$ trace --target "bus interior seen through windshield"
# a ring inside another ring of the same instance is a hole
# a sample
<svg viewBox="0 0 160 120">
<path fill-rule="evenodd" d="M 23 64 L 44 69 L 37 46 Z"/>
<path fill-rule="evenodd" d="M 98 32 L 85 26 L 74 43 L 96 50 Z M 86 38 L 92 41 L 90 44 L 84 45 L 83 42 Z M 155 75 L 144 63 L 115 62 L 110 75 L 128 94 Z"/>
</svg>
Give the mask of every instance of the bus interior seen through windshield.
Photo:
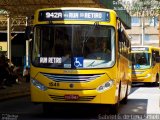
<svg viewBox="0 0 160 120">
<path fill-rule="evenodd" d="M 72 57 L 82 57 L 84 62 L 84 66 L 80 68 L 104 68 L 113 66 L 115 62 L 115 31 L 113 27 L 107 26 L 100 26 L 96 27 L 95 25 L 36 25 L 34 29 L 34 44 L 33 48 L 32 61 L 33 65 L 42 67 L 63 68 L 72 68 L 71 61 L 72 61 Z M 59 62 L 52 63 L 45 63 L 40 60 L 47 57 L 52 58 L 59 58 Z"/>
<path fill-rule="evenodd" d="M 144 52 L 142 53 L 132 53 L 132 65 L 133 65 L 135 69 L 142 69 L 149 68 L 151 65 L 150 57 L 150 53 L 146 53 Z"/>
</svg>

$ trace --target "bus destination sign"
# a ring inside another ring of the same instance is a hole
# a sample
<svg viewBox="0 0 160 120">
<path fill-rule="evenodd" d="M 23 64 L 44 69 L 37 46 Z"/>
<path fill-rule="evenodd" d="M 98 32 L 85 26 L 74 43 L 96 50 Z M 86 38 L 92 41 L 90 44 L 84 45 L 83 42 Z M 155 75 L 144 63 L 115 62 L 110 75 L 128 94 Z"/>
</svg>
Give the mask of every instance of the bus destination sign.
<svg viewBox="0 0 160 120">
<path fill-rule="evenodd" d="M 87 20 L 98 21 L 108 21 L 110 20 L 110 16 L 109 12 L 98 11 L 94 11 L 78 10 L 48 10 L 46 11 L 40 11 L 39 14 L 39 21 L 49 21 L 64 20 L 78 20 L 83 21 Z"/>
<path fill-rule="evenodd" d="M 145 47 L 133 47 L 132 46 L 131 51 L 148 51 L 149 49 Z"/>
</svg>

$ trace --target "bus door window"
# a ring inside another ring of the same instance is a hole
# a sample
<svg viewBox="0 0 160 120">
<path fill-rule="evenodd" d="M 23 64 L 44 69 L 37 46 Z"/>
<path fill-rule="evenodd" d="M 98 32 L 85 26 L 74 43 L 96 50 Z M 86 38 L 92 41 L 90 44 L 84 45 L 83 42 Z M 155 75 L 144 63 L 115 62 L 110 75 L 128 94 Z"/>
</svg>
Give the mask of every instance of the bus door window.
<svg viewBox="0 0 160 120">
<path fill-rule="evenodd" d="M 156 63 L 156 53 L 153 49 L 152 54 L 152 65 L 154 66 Z"/>
<path fill-rule="evenodd" d="M 159 63 L 160 63 L 160 52 L 158 51 L 156 51 L 156 62 Z"/>
<path fill-rule="evenodd" d="M 118 36 L 119 41 L 118 39 L 119 45 L 119 50 L 120 54 L 121 54 L 126 57 L 128 58 L 127 54 L 126 51 L 127 53 L 127 48 L 126 44 L 127 38 L 126 39 L 124 31 L 119 30 L 119 38 Z"/>
<path fill-rule="evenodd" d="M 159 62 L 158 58 L 159 60 L 159 51 L 152 51 L 152 60 L 154 65 L 156 62 Z"/>
</svg>

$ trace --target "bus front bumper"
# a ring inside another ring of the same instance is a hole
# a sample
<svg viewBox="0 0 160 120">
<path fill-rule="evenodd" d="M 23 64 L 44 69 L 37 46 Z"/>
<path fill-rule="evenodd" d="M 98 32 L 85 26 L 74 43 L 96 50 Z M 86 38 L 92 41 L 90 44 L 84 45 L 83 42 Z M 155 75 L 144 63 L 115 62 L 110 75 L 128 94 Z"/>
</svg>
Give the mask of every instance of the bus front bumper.
<svg viewBox="0 0 160 120">
<path fill-rule="evenodd" d="M 152 80 L 152 76 L 149 74 L 150 75 L 142 76 L 134 76 L 136 75 L 132 76 L 132 82 L 155 82 Z"/>
<path fill-rule="evenodd" d="M 34 102 L 40 103 L 45 102 L 62 103 L 83 103 L 100 104 L 115 104 L 117 100 L 116 89 L 116 88 L 117 87 L 113 86 L 109 89 L 101 93 L 100 93 L 96 90 L 68 90 L 52 89 L 48 89 L 44 91 L 43 91 L 39 89 L 33 85 L 31 83 L 31 101 Z"/>
</svg>

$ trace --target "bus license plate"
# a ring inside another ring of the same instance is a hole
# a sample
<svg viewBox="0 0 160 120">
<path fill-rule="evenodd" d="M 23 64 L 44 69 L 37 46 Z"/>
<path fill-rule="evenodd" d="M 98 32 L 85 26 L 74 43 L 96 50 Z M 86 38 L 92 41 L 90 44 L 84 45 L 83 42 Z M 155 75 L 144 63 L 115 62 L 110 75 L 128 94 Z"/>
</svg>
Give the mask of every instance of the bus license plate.
<svg viewBox="0 0 160 120">
<path fill-rule="evenodd" d="M 79 99 L 79 95 L 76 95 L 68 94 L 64 96 L 65 100 L 78 100 Z"/>
</svg>

